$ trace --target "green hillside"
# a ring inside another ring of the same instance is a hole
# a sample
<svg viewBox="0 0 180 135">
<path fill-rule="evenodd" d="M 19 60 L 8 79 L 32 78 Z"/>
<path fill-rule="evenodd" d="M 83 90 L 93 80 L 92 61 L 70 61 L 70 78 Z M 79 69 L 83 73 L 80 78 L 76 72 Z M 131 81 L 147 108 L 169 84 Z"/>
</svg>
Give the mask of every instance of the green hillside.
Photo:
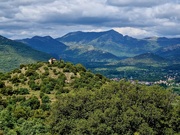
<svg viewBox="0 0 180 135">
<path fill-rule="evenodd" d="M 100 74 L 94 74 L 86 69 L 80 64 L 73 65 L 72 63 L 62 61 L 56 61 L 52 64 L 41 62 L 25 65 L 20 65 L 20 68 L 8 73 L 0 74 L 0 134 L 14 135 L 18 134 L 22 135 L 31 134 L 55 135 L 64 134 L 108 134 L 139 134 L 146 135 L 147 133 L 152 134 L 178 134 L 180 130 L 179 121 L 180 123 L 180 97 L 169 90 L 167 90 L 159 86 L 147 86 L 141 85 L 135 82 L 133 83 L 122 80 L 118 82 L 111 81 Z"/>
<path fill-rule="evenodd" d="M 52 37 L 48 36 L 41 37 L 39 36 L 34 36 L 34 37 L 21 40 L 16 40 L 18 41 L 26 44 L 36 50 L 50 54 L 54 57 L 58 59 L 59 59 L 63 51 L 66 50 L 67 46 L 64 44 L 58 41 L 53 39 Z"/>
<path fill-rule="evenodd" d="M 33 49 L 22 43 L 17 42 L 6 38 L 1 36 L 0 37 L 0 72 L 5 72 L 10 71 L 18 67 L 19 67 L 20 64 L 24 64 L 31 63 L 38 61 L 47 61 L 51 56 L 45 53 L 37 51 Z"/>
<path fill-rule="evenodd" d="M 156 54 L 150 53 L 143 53 L 145 54 L 141 54 L 134 57 L 124 59 L 117 62 L 105 63 L 94 63 L 90 65 L 89 63 L 88 67 L 95 73 L 100 73 L 108 77 L 109 78 L 117 78 L 121 79 L 125 78 L 129 80 L 131 79 L 136 80 L 142 81 L 155 82 L 161 80 L 168 80 L 169 77 L 174 78 L 174 80 L 178 80 L 180 73 L 180 69 L 178 65 L 178 62 L 172 60 L 166 59 Z"/>
<path fill-rule="evenodd" d="M 129 65 L 138 66 L 149 66 L 158 67 L 167 66 L 169 63 L 169 61 L 155 54 L 151 53 L 143 53 L 145 54 L 141 54 L 134 57 L 125 59 L 120 61 L 119 64 Z"/>
<path fill-rule="evenodd" d="M 178 63 L 180 63 L 180 44 L 175 44 L 177 45 L 173 45 L 159 49 L 156 53 L 159 55 L 160 55 L 165 58 L 170 59 L 168 60 L 174 61 Z"/>
</svg>

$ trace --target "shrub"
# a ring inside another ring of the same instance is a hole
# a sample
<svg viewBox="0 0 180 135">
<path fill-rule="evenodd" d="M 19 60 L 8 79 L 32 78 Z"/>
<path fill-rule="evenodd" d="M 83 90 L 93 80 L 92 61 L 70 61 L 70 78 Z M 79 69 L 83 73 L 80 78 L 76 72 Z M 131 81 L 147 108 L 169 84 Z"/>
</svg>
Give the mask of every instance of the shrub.
<svg viewBox="0 0 180 135">
<path fill-rule="evenodd" d="M 21 73 L 21 70 L 19 69 L 15 69 L 11 72 L 14 73 Z"/>
<path fill-rule="evenodd" d="M 11 86 L 7 86 L 3 88 L 1 88 L 0 93 L 7 96 L 9 95 L 13 95 L 14 93 L 13 88 Z"/>
<path fill-rule="evenodd" d="M 69 69 L 65 67 L 63 70 L 63 72 L 70 72 L 70 70 Z"/>
<path fill-rule="evenodd" d="M 34 75 L 34 71 L 31 69 L 30 69 L 26 71 L 25 76 L 30 77 L 28 76 L 33 76 Z"/>
<path fill-rule="evenodd" d="M 5 83 L 1 81 L 0 82 L 0 88 L 4 88 L 5 87 Z"/>
<path fill-rule="evenodd" d="M 36 96 L 32 96 L 34 97 L 31 97 L 27 100 L 26 101 L 24 104 L 27 106 L 30 106 L 32 110 L 33 108 L 34 110 L 39 108 L 40 106 L 40 102 Z"/>
<path fill-rule="evenodd" d="M 16 75 L 17 76 L 13 76 L 10 80 L 11 82 L 15 84 L 15 83 L 19 83 L 20 81 L 18 76 Z"/>
<path fill-rule="evenodd" d="M 75 67 L 76 67 L 78 72 L 82 71 L 85 72 L 86 72 L 86 68 L 81 64 L 76 64 Z"/>
<path fill-rule="evenodd" d="M 45 95 L 42 97 L 42 103 L 49 103 L 50 101 L 50 100 L 49 96 Z"/>
<path fill-rule="evenodd" d="M 45 95 L 41 90 L 39 97 L 40 95 L 40 99 L 41 98 Z"/>
<path fill-rule="evenodd" d="M 46 103 L 42 103 L 40 108 L 45 111 L 51 110 L 50 109 L 50 105 Z"/>
<path fill-rule="evenodd" d="M 20 88 L 18 92 L 18 94 L 24 95 L 25 94 L 29 94 L 29 90 L 26 88 Z"/>
<path fill-rule="evenodd" d="M 23 64 L 21 64 L 20 67 L 21 70 L 23 68 L 27 66 Z"/>
</svg>

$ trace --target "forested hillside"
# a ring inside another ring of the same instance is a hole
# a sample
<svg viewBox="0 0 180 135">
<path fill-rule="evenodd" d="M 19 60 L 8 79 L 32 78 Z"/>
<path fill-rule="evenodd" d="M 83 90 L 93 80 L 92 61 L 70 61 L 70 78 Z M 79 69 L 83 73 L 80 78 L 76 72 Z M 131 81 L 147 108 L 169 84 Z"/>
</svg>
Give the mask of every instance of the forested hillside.
<svg viewBox="0 0 180 135">
<path fill-rule="evenodd" d="M 158 86 L 149 86 L 141 85 L 136 82 L 132 83 L 124 80 L 118 82 L 112 81 L 99 74 L 94 74 L 86 69 L 80 64 L 73 65 L 72 63 L 66 62 L 62 61 L 56 61 L 52 64 L 45 63 L 41 62 L 27 65 L 20 65 L 20 68 L 16 69 L 12 72 L 6 73 L 0 75 L 0 134 L 14 135 L 19 134 L 21 135 L 32 134 L 56 135 L 61 134 L 108 134 L 134 134 L 138 135 L 155 134 L 178 134 L 180 130 L 180 97 L 171 91 Z"/>
<path fill-rule="evenodd" d="M 34 36 L 34 37 L 21 40 L 16 40 L 18 41 L 26 44 L 34 49 L 39 50 L 37 51 L 45 52 L 52 55 L 54 57 L 58 59 L 59 59 L 60 56 L 61 58 L 62 53 L 67 47 L 66 45 L 53 39 L 52 37 L 48 36 L 42 37 L 38 36 Z"/>
<path fill-rule="evenodd" d="M 47 61 L 51 56 L 45 53 L 35 50 L 30 47 L 29 47 L 25 44 L 8 39 L 2 36 L 0 36 L 0 72 L 5 72 L 10 71 L 18 67 L 19 67 L 20 64 L 26 64 L 35 62 L 40 61 Z"/>
</svg>

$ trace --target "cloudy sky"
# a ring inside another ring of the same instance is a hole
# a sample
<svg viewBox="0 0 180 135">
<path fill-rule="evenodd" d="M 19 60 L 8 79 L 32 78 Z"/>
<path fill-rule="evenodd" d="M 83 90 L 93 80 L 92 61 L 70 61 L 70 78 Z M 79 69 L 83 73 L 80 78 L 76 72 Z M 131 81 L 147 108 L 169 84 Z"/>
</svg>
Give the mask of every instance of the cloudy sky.
<svg viewBox="0 0 180 135">
<path fill-rule="evenodd" d="M 42 36 L 49 35 L 55 38 L 63 35 L 69 32 L 76 31 L 103 31 L 111 29 L 115 29 L 124 35 L 129 35 L 138 38 L 153 36 L 161 36 L 176 37 L 180 37 L 180 0 L 0 0 L 0 35 L 13 39 L 18 39 L 27 37 L 31 37 L 37 35 Z"/>
</svg>

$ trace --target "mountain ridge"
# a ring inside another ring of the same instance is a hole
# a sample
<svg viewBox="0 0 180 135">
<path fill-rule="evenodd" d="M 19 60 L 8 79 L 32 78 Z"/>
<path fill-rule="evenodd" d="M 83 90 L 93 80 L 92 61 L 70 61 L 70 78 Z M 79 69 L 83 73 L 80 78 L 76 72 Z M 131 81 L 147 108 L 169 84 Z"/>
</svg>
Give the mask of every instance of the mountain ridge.
<svg viewBox="0 0 180 135">
<path fill-rule="evenodd" d="M 34 49 L 38 50 L 39 51 L 48 53 L 54 56 L 55 58 L 59 59 L 61 54 L 65 49 L 66 51 L 67 46 L 64 44 L 60 42 L 55 40 L 50 36 L 42 36 L 44 37 L 38 36 L 33 36 L 35 37 L 19 40 L 16 41 L 22 42 L 26 44 Z"/>
<path fill-rule="evenodd" d="M 169 65 L 169 63 L 170 61 L 156 54 L 150 52 L 142 54 L 132 57 L 121 60 L 116 64 L 119 65 L 123 65 L 139 66 L 152 66 L 152 67 L 156 66 L 160 67 L 158 66 L 165 66 Z"/>
<path fill-rule="evenodd" d="M 13 70 L 13 69 L 18 67 L 21 64 L 25 64 L 32 63 L 36 61 L 47 61 L 51 56 L 43 52 L 38 51 L 33 49 L 25 44 L 12 40 L 9 39 L 5 37 L 1 36 L 0 37 L 0 71 L 3 72 Z"/>
<path fill-rule="evenodd" d="M 117 60 L 120 58 L 110 53 L 105 51 L 99 50 L 93 47 L 90 50 L 89 46 L 74 47 L 66 46 L 66 44 L 60 42 L 53 38 L 49 36 L 39 37 L 41 36 L 34 36 L 34 37 L 27 39 L 17 40 L 24 43 L 25 43 L 33 48 L 44 52 L 49 53 L 58 59 L 60 58 L 77 63 L 79 62 L 84 63 L 85 61 L 89 62 L 91 61 L 95 62 L 97 61 L 101 62 L 104 61 L 108 61 L 113 60 L 111 61 Z M 61 45 L 62 49 L 58 47 L 60 47 Z M 82 32 L 78 32 L 76 33 L 80 33 Z M 92 53 L 93 51 L 94 53 L 94 54 Z M 100 33 L 95 33 L 98 34 Z M 71 33 L 70 34 L 71 36 Z M 93 56 L 95 57 L 92 57 Z M 109 57 L 106 57 L 107 56 Z"/>
<path fill-rule="evenodd" d="M 165 47 L 174 44 L 180 44 L 180 38 L 163 38 L 165 37 L 150 38 L 138 39 L 131 37 L 127 35 L 124 36 L 116 31 L 112 30 L 108 30 L 110 31 L 98 32 L 83 32 L 81 31 L 69 33 L 64 36 L 55 39 L 69 46 L 73 46 L 75 47 L 82 46 L 86 46 L 90 45 L 99 50 L 105 51 L 113 54 L 119 57 L 131 57 L 144 53 L 151 52 L 155 53 L 154 52 L 163 47 Z"/>
</svg>

